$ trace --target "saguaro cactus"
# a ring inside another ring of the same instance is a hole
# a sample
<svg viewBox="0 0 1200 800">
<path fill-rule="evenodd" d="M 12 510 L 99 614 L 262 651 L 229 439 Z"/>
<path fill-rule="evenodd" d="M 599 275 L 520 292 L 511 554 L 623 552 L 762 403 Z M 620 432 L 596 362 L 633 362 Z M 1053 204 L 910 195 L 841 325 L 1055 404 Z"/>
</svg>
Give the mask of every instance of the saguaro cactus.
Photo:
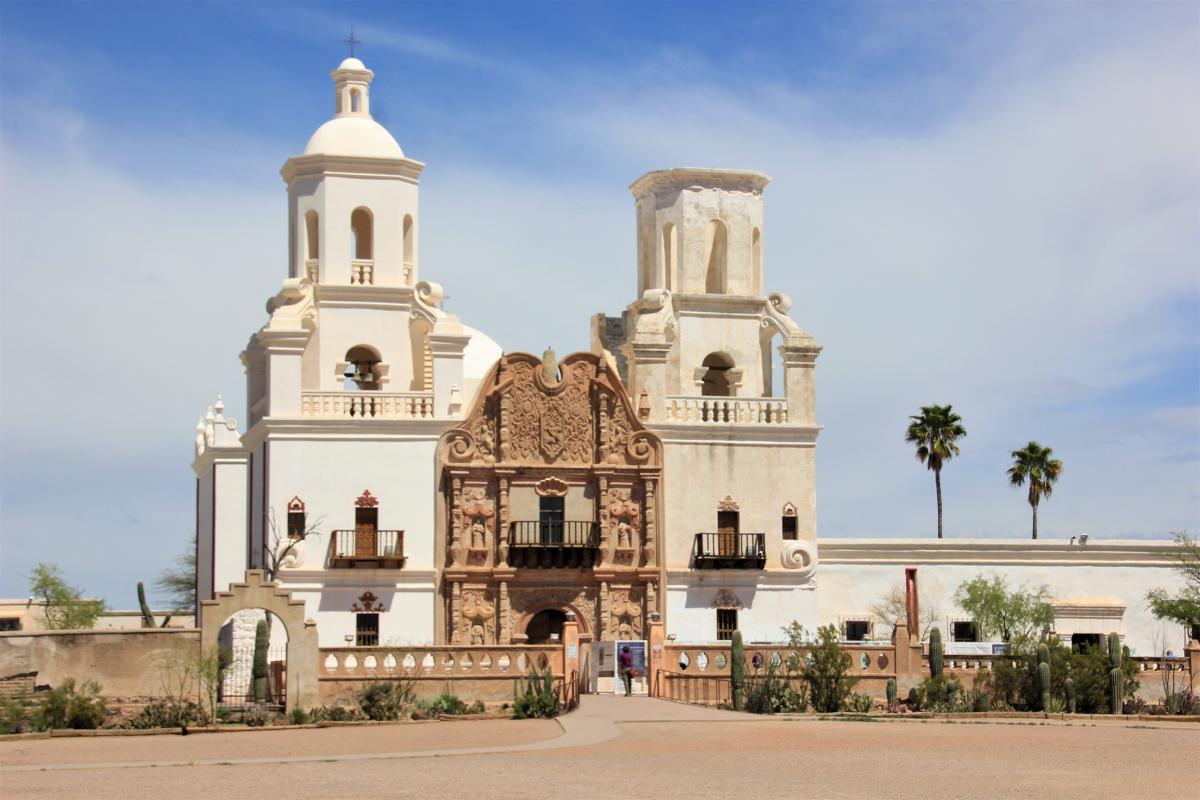
<svg viewBox="0 0 1200 800">
<path fill-rule="evenodd" d="M 161 626 L 157 625 L 153 615 L 146 600 L 144 586 L 140 580 L 137 584 L 137 595 L 142 617 L 142 627 L 147 628 L 166 627 L 171 618 L 171 614 L 165 617 Z"/>
<path fill-rule="evenodd" d="M 1067 712 L 1072 714 L 1076 713 L 1076 693 L 1074 681 L 1068 676 L 1064 682 L 1064 688 L 1066 696 L 1066 700 Z"/>
<path fill-rule="evenodd" d="M 255 702 L 261 704 L 266 702 L 268 669 L 267 664 L 269 633 L 266 621 L 261 619 L 256 626 L 252 673 Z"/>
<path fill-rule="evenodd" d="M 733 706 L 736 711 L 742 710 L 745 661 L 742 635 L 739 630 L 735 630 L 732 636 L 730 669 L 731 677 Z"/>
<path fill-rule="evenodd" d="M 1050 655 L 1047 643 L 1040 643 L 1037 649 L 1038 668 L 1037 668 L 1042 701 L 1042 710 L 1045 711 L 1049 710 L 1051 699 L 1051 673 L 1049 661 Z"/>
<path fill-rule="evenodd" d="M 1108 636 L 1108 649 L 1111 668 L 1109 673 L 1110 689 L 1111 713 L 1116 714 L 1122 713 L 1123 707 L 1124 683 L 1124 674 L 1122 670 L 1122 658 L 1123 654 L 1120 642 L 1120 635 L 1116 632 L 1111 632 Z"/>
<path fill-rule="evenodd" d="M 933 678 L 941 678 L 943 671 L 943 659 L 944 651 L 942 641 L 942 637 L 939 628 L 935 627 L 931 629 L 929 644 L 929 659 L 931 674 Z"/>
<path fill-rule="evenodd" d="M 1119 634 L 1116 632 L 1110 632 L 1107 638 L 1109 659 L 1111 668 L 1117 668 L 1121 667 L 1121 663 L 1122 651 Z"/>
<path fill-rule="evenodd" d="M 889 678 L 886 684 L 886 689 L 887 703 L 889 707 L 895 707 L 898 703 L 897 685 L 894 678 Z"/>
</svg>

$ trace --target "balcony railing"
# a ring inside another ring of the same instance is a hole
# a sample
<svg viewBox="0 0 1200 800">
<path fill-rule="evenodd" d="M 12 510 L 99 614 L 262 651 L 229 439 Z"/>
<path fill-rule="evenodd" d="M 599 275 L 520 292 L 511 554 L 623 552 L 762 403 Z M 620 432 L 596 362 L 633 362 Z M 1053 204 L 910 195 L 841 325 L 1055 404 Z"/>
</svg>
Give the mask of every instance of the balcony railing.
<svg viewBox="0 0 1200 800">
<path fill-rule="evenodd" d="M 701 569 L 707 568 L 762 569 L 766 564 L 765 533 L 719 533 L 697 533 L 695 537 L 692 558 L 694 568 Z"/>
<path fill-rule="evenodd" d="M 665 417 L 667 421 L 709 424 L 782 424 L 788 421 L 788 404 L 785 398 L 743 398 L 670 396 L 665 399 Z"/>
<path fill-rule="evenodd" d="M 510 526 L 509 547 L 509 562 L 511 566 L 532 568 L 593 567 L 599 546 L 599 531 L 597 523 L 590 521 L 513 521 Z"/>
<path fill-rule="evenodd" d="M 403 552 L 403 531 L 395 530 L 334 530 L 330 545 L 330 567 L 360 567 L 399 568 L 403 566 L 405 559 Z"/>
<path fill-rule="evenodd" d="M 432 393 L 388 393 L 369 391 L 335 391 L 331 392 L 303 392 L 301 400 L 301 417 L 328 419 L 349 418 L 380 419 L 429 419 L 434 417 L 434 403 Z"/>
<path fill-rule="evenodd" d="M 352 260 L 351 267 L 352 268 L 350 282 L 353 285 L 373 285 L 373 272 L 374 274 L 373 260 Z"/>
</svg>

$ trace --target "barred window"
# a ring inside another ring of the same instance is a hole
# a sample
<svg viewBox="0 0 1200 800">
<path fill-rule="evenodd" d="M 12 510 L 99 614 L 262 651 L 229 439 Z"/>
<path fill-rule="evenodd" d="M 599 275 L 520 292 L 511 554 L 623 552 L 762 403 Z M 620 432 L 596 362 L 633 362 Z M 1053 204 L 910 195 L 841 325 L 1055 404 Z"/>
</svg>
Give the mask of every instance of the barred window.
<svg viewBox="0 0 1200 800">
<path fill-rule="evenodd" d="M 738 629 L 738 613 L 736 609 L 717 609 L 716 613 L 717 619 L 717 641 L 724 641 L 731 640 L 734 632 Z"/>
</svg>

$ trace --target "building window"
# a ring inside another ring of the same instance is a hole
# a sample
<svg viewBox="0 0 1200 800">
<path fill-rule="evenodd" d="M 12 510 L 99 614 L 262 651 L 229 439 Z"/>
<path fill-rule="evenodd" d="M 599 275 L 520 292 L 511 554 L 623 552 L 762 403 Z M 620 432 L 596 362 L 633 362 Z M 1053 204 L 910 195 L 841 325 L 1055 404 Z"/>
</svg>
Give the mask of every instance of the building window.
<svg viewBox="0 0 1200 800">
<path fill-rule="evenodd" d="M 798 538 L 797 527 L 797 518 L 793 515 L 782 517 L 782 538 L 785 540 L 795 540 Z"/>
<path fill-rule="evenodd" d="M 565 496 L 544 496 L 539 498 L 539 516 L 540 540 L 542 544 L 562 544 L 565 515 Z"/>
<path fill-rule="evenodd" d="M 21 631 L 21 619 L 17 617 L 13 617 L 9 618 L 0 618 L 0 632 L 4 632 Z"/>
<path fill-rule="evenodd" d="M 702 379 L 701 394 L 705 396 L 727 397 L 733 394 L 728 374 L 735 364 L 726 354 L 713 352 L 703 360 L 701 367 L 705 369 Z M 729 421 L 724 419 L 715 421 Z"/>
<path fill-rule="evenodd" d="M 952 623 L 951 629 L 952 641 L 959 642 L 979 642 L 978 629 L 974 621 L 967 621 L 956 621 Z"/>
<path fill-rule="evenodd" d="M 301 499 L 297 496 L 292 499 L 288 504 L 287 528 L 288 538 L 292 540 L 298 540 L 303 539 L 306 531 L 306 516 L 305 505 Z"/>
<path fill-rule="evenodd" d="M 723 641 L 732 640 L 733 634 L 738 628 L 738 613 L 736 609 L 717 609 L 717 641 Z"/>
<path fill-rule="evenodd" d="M 361 207 L 354 210 L 351 216 L 352 251 L 354 260 L 371 260 L 373 256 L 373 219 L 370 211 L 365 208 Z"/>
<path fill-rule="evenodd" d="M 727 236 L 725 225 L 719 220 L 712 220 L 710 224 L 710 245 L 708 262 L 705 279 L 705 292 L 711 294 L 720 294 L 726 292 L 726 276 Z"/>
<path fill-rule="evenodd" d="M 865 641 L 870 637 L 871 627 L 870 621 L 864 620 L 848 620 L 843 623 L 844 637 L 846 641 Z"/>
<path fill-rule="evenodd" d="M 356 635 L 355 642 L 356 646 L 379 646 L 379 613 L 357 613 L 356 618 Z"/>
</svg>

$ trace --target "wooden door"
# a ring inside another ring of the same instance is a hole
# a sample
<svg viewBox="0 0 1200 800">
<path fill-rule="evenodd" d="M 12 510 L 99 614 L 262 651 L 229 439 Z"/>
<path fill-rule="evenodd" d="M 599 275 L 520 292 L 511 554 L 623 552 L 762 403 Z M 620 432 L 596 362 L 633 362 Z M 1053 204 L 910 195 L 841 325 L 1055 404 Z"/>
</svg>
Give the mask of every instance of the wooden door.
<svg viewBox="0 0 1200 800">
<path fill-rule="evenodd" d="M 357 508 L 356 513 L 354 557 L 359 558 L 371 558 L 376 556 L 376 537 L 378 508 Z"/>
<path fill-rule="evenodd" d="M 725 557 L 731 557 L 736 555 L 736 543 L 739 526 L 739 513 L 735 511 L 719 511 L 717 524 L 718 532 L 718 555 Z"/>
</svg>

